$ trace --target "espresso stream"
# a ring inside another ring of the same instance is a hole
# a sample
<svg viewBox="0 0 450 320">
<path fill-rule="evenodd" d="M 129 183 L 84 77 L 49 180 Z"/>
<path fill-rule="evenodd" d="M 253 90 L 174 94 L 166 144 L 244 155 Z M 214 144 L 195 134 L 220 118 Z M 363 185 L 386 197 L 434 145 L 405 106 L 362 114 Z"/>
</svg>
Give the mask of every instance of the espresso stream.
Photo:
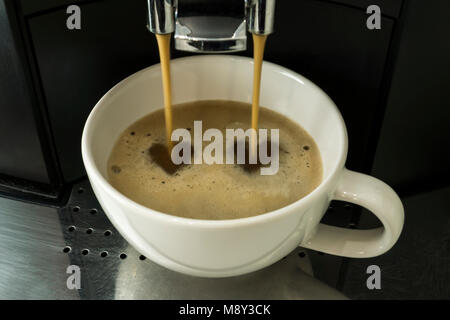
<svg viewBox="0 0 450 320">
<path fill-rule="evenodd" d="M 170 59 L 170 44 L 171 34 L 156 34 L 160 58 L 161 66 L 162 81 L 164 102 L 167 147 L 169 156 L 172 148 L 172 142 L 170 138 L 173 128 L 171 93 Z M 256 132 L 258 129 L 259 107 L 261 75 L 265 44 L 266 43 L 267 35 L 261 35 L 253 34 L 254 52 L 254 67 L 253 86 L 251 122 L 251 126 Z M 251 151 L 256 152 L 257 145 L 256 140 L 257 136 L 253 135 L 251 142 Z"/>
<path fill-rule="evenodd" d="M 264 51 L 267 35 L 261 35 L 253 34 L 254 52 L 254 71 L 253 84 L 252 107 L 252 120 L 251 125 L 253 130 L 254 129 L 256 133 L 258 129 L 259 111 L 260 103 L 259 105 L 262 67 Z M 256 142 L 257 136 L 253 134 L 251 142 L 251 152 L 256 153 L 257 146 Z"/>
<path fill-rule="evenodd" d="M 160 57 L 163 90 L 164 104 L 165 117 L 166 135 L 166 139 L 168 154 L 170 154 L 172 147 L 172 142 L 170 138 L 172 133 L 173 128 L 172 111 L 172 99 L 171 86 L 170 63 L 170 42 L 171 34 L 156 34 Z"/>
</svg>

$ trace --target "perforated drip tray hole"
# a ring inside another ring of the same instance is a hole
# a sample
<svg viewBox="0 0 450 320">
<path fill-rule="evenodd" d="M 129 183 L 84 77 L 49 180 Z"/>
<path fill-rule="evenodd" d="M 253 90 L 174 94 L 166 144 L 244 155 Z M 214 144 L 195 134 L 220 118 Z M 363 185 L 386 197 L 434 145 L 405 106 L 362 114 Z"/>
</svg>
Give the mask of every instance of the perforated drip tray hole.
<svg viewBox="0 0 450 320">
<path fill-rule="evenodd" d="M 66 246 L 62 248 L 62 252 L 65 253 L 73 253 L 72 249 L 70 246 Z M 80 251 L 81 255 L 86 256 L 91 253 L 91 250 L 87 248 L 85 248 Z M 101 258 L 105 258 L 109 256 L 111 256 L 108 251 L 102 251 L 98 254 Z M 121 253 L 117 256 L 120 260 L 124 260 L 128 258 L 128 255 L 125 253 Z M 141 261 L 147 260 L 146 259 L 146 257 L 144 255 L 140 255 L 136 258 Z M 303 255 L 300 257 L 304 257 L 305 256 L 304 252 Z"/>
<path fill-rule="evenodd" d="M 108 260 L 108 265 L 113 261 L 121 262 L 122 261 L 145 261 L 146 257 L 135 251 L 117 231 L 106 216 L 95 197 L 88 181 L 86 180 L 77 184 L 72 188 L 72 192 L 66 205 L 59 210 L 60 219 L 65 240 L 66 246 L 59 249 L 62 254 L 68 254 L 73 264 L 81 264 L 86 265 L 90 268 L 96 268 L 97 264 L 102 265 Z"/>
</svg>

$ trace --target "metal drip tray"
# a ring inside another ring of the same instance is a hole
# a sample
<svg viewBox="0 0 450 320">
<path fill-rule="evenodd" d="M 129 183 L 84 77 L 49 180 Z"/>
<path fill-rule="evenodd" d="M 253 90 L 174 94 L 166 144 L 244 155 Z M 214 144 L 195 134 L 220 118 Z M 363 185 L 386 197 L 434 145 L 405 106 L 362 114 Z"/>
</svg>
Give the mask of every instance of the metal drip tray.
<svg viewBox="0 0 450 320">
<path fill-rule="evenodd" d="M 0 198 L 0 299 L 7 299 L 341 299 L 345 298 L 342 294 L 314 278 L 307 250 L 299 248 L 282 260 L 267 268 L 247 275 L 229 278 L 213 279 L 192 277 L 173 272 L 152 262 L 130 246 L 111 224 L 99 205 L 87 180 L 74 185 L 66 206 L 60 208 L 43 206 L 4 198 Z M 66 283 L 70 274 L 65 272 L 70 265 L 80 266 L 81 289 L 68 289 Z"/>
</svg>

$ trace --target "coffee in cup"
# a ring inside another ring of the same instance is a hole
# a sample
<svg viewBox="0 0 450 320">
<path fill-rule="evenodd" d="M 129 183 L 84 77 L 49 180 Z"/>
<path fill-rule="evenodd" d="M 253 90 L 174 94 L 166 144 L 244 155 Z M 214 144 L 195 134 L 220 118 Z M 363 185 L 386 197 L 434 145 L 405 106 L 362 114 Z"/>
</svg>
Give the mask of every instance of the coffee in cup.
<svg viewBox="0 0 450 320">
<path fill-rule="evenodd" d="M 278 167 L 275 174 L 262 175 L 257 166 L 252 167 L 247 163 L 241 164 L 235 163 L 187 164 L 174 167 L 164 148 L 167 144 L 163 109 L 155 111 L 133 123 L 120 135 L 113 148 L 108 163 L 108 178 L 113 187 L 132 200 L 154 210 L 181 217 L 211 220 L 235 219 L 258 215 L 284 207 L 304 197 L 317 187 L 322 181 L 322 165 L 320 152 L 313 138 L 298 124 L 278 112 L 260 107 L 259 118 L 259 127 L 263 130 L 279 129 L 279 142 L 273 145 L 278 148 Z M 209 129 L 216 128 L 225 136 L 228 129 L 246 129 L 251 127 L 251 105 L 243 102 L 220 100 L 206 100 L 185 103 L 173 106 L 173 128 L 186 128 L 194 140 L 194 121 L 201 121 L 203 133 Z M 212 141 L 202 141 L 202 148 L 204 151 Z M 226 153 L 226 144 L 223 138 L 223 147 Z"/>
</svg>

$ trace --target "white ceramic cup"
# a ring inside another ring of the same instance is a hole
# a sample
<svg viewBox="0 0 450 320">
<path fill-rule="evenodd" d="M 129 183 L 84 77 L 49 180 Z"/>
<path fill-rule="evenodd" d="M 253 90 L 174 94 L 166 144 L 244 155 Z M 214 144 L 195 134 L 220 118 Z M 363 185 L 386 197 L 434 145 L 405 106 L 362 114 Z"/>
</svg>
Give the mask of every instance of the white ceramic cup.
<svg viewBox="0 0 450 320">
<path fill-rule="evenodd" d="M 283 208 L 253 217 L 229 220 L 200 220 L 176 217 L 147 208 L 129 199 L 110 185 L 107 176 L 107 161 L 115 141 L 124 130 L 137 120 L 155 110 L 162 108 L 163 100 L 160 65 L 154 65 L 130 76 L 115 86 L 100 100 L 92 111 L 85 125 L 82 140 L 82 152 L 84 164 L 93 189 L 103 209 L 117 230 L 136 250 L 158 264 L 179 272 L 196 276 L 219 277 L 239 275 L 260 269 L 273 263 L 287 255 L 298 245 L 327 253 L 341 256 L 362 258 L 380 255 L 390 249 L 397 240 L 403 227 L 404 211 L 400 199 L 390 187 L 376 178 L 348 170 L 344 166 L 346 161 L 348 140 L 345 125 L 341 115 L 334 103 L 323 91 L 306 78 L 283 67 L 264 61 L 261 87 L 261 105 L 285 115 L 305 128 L 314 139 L 319 147 L 323 164 L 323 179 L 320 185 L 307 196 Z M 173 97 L 174 104 L 192 101 L 219 99 L 251 102 L 253 69 L 253 60 L 245 57 L 219 55 L 189 57 L 173 60 L 171 65 Z M 353 230 L 329 226 L 319 223 L 332 199 L 347 201 L 365 207 L 378 217 L 384 227 L 370 230 Z"/>
</svg>

